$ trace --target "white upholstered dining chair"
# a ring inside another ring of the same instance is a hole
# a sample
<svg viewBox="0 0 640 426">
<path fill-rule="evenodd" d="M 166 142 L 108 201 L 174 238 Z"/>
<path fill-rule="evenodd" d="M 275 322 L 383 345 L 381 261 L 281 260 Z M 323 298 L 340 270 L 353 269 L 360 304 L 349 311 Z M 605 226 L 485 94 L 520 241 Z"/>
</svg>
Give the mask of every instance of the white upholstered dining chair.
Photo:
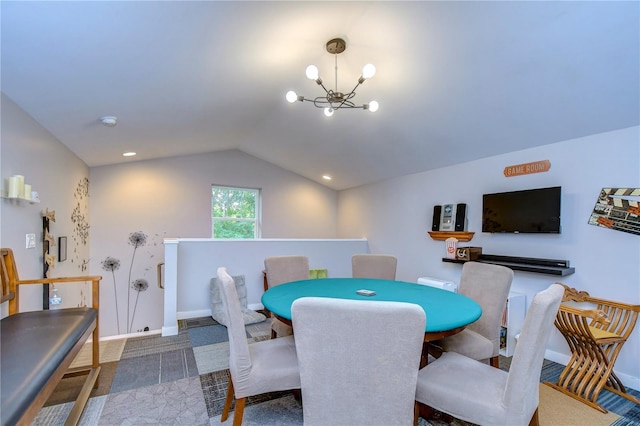
<svg viewBox="0 0 640 426">
<path fill-rule="evenodd" d="M 300 370 L 304 424 L 308 426 L 319 425 L 412 425 L 414 420 L 416 382 L 421 355 L 426 321 L 424 311 L 419 305 L 399 302 L 374 301 L 308 297 L 295 300 L 292 305 L 292 320 Z"/>
<path fill-rule="evenodd" d="M 354 254 L 352 257 L 352 278 L 375 278 L 391 280 L 395 280 L 396 276 L 397 263 L 397 259 L 395 256 L 382 254 Z"/>
<path fill-rule="evenodd" d="M 416 394 L 416 401 L 465 421 L 485 425 L 538 425 L 537 409 L 539 401 L 539 381 L 546 347 L 560 303 L 564 293 L 564 287 L 558 284 L 553 284 L 548 288 L 535 296 L 527 313 L 508 373 L 455 352 L 446 352 L 439 358 L 429 364 L 419 372 Z"/>
<path fill-rule="evenodd" d="M 265 258 L 264 262 L 268 289 L 287 282 L 309 279 L 309 262 L 306 256 L 293 255 L 289 256 L 272 256 Z M 293 334 L 292 328 L 272 315 L 271 334 L 271 338 Z"/>
<path fill-rule="evenodd" d="M 503 314 L 514 275 L 513 270 L 503 266 L 476 262 L 467 262 L 463 265 L 458 292 L 476 301 L 482 307 L 482 314 L 479 320 L 469 325 L 461 332 L 440 340 L 429 343 L 436 347 L 436 357 L 441 351 L 450 352 L 455 352 L 477 360 L 490 360 L 490 365 L 499 368 L 500 332 Z"/>
<path fill-rule="evenodd" d="M 292 336 L 256 342 L 248 344 L 242 311 L 233 279 L 223 266 L 217 269 L 217 276 L 220 281 L 220 291 L 224 311 L 227 317 L 227 328 L 229 340 L 229 367 L 230 375 L 227 393 L 221 418 L 222 422 L 226 421 L 234 398 L 236 400 L 233 424 L 237 426 L 241 425 L 246 398 L 252 396 L 270 392 L 300 389 L 300 379 L 295 344 Z"/>
</svg>

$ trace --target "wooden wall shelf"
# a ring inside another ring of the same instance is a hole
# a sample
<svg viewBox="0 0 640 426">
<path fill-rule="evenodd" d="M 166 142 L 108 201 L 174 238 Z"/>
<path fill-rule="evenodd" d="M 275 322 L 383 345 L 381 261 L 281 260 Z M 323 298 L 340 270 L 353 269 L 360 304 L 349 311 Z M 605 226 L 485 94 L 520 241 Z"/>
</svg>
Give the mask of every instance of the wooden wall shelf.
<svg viewBox="0 0 640 426">
<path fill-rule="evenodd" d="M 432 239 L 437 240 L 443 241 L 448 238 L 453 237 L 457 239 L 461 242 L 466 242 L 470 241 L 473 237 L 475 233 L 473 232 L 467 232 L 445 231 L 429 231 L 428 233 Z"/>
</svg>

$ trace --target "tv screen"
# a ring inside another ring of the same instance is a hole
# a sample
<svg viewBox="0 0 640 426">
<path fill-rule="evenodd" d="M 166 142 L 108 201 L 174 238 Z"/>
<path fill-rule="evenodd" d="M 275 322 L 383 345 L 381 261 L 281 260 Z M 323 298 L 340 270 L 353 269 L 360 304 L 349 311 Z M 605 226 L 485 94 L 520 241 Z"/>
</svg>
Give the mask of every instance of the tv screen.
<svg viewBox="0 0 640 426">
<path fill-rule="evenodd" d="M 544 188 L 488 194 L 483 194 L 482 232 L 497 233 L 560 233 L 561 187 Z"/>
</svg>

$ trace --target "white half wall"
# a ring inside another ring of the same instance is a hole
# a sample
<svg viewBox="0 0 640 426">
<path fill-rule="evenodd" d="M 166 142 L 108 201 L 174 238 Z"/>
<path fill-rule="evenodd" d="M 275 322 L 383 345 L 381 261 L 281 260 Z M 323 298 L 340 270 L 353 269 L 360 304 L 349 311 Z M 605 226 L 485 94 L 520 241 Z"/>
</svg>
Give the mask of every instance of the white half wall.
<svg viewBox="0 0 640 426">
<path fill-rule="evenodd" d="M 245 275 L 248 305 L 255 308 L 262 307 L 260 300 L 264 291 L 263 281 L 264 259 L 269 256 L 290 255 L 303 255 L 308 257 L 310 269 L 328 269 L 328 277 L 351 277 L 351 256 L 356 253 L 369 253 L 367 241 L 362 239 L 276 239 L 242 240 L 186 239 L 165 239 L 164 316 L 163 335 L 178 334 L 177 320 L 202 316 L 203 311 L 210 313 L 210 282 L 216 275 L 218 267 L 225 266 L 231 275 Z"/>
</svg>

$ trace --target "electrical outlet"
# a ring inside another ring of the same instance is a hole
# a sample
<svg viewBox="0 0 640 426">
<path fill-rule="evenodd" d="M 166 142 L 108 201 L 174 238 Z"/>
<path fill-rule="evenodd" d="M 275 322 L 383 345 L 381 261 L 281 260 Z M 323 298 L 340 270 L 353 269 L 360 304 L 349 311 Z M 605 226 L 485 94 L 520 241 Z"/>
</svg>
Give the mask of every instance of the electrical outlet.
<svg viewBox="0 0 640 426">
<path fill-rule="evenodd" d="M 28 249 L 37 247 L 36 246 L 36 234 L 26 234 L 26 248 Z"/>
</svg>

